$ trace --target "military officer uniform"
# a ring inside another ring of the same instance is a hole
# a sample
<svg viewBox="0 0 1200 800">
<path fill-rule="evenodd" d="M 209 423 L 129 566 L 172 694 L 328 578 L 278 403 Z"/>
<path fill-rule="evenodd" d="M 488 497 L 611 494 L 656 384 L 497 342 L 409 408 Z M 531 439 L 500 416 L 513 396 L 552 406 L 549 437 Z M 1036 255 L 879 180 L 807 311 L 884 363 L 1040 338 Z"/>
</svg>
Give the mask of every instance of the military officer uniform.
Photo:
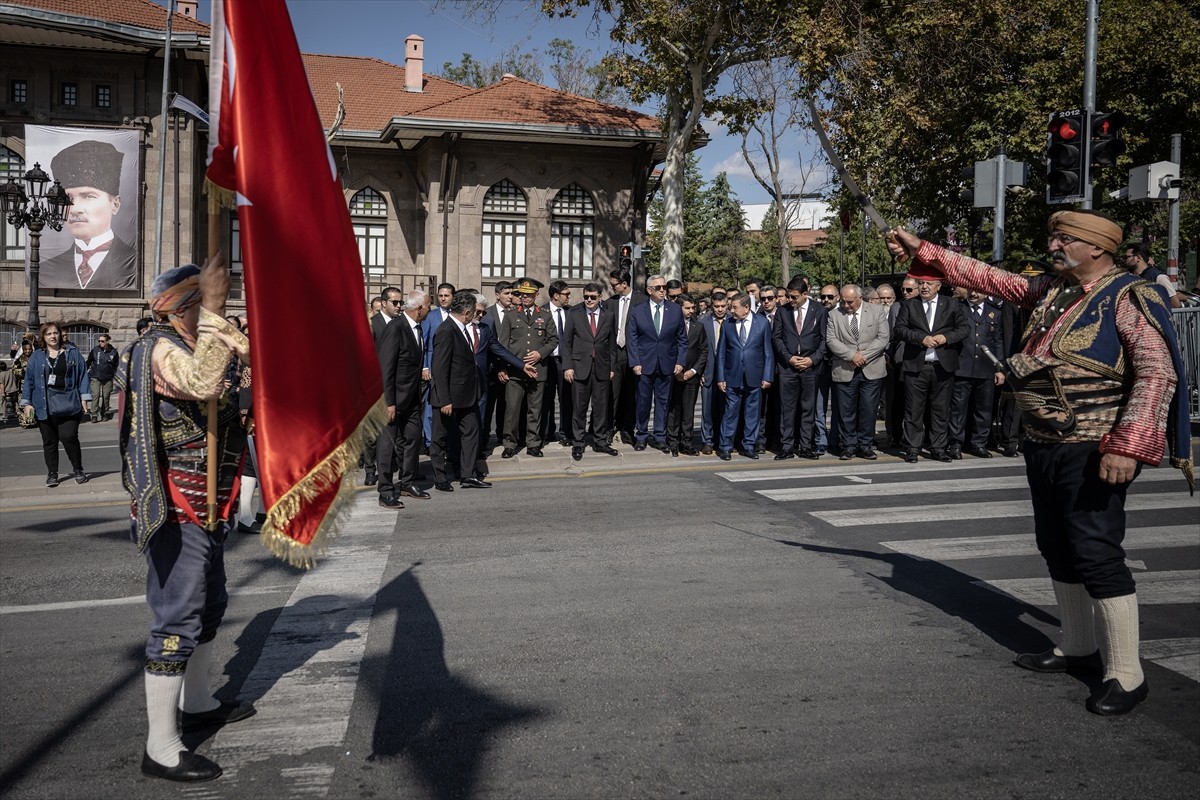
<svg viewBox="0 0 1200 800">
<path fill-rule="evenodd" d="M 520 373 L 511 373 L 506 386 L 506 407 L 502 458 L 512 458 L 520 447 L 522 403 L 526 404 L 525 425 L 525 445 L 529 454 L 536 457 L 542 456 L 540 422 L 544 391 L 548 375 L 547 361 L 558 345 L 556 326 L 549 312 L 534 305 L 533 301 L 543 284 L 531 278 L 521 278 L 514 286 L 514 294 L 520 295 L 528 303 L 506 313 L 498 335 L 499 342 L 517 357 L 522 359 L 530 352 L 537 352 L 541 359 L 536 363 L 537 379 L 530 378 Z"/>
</svg>

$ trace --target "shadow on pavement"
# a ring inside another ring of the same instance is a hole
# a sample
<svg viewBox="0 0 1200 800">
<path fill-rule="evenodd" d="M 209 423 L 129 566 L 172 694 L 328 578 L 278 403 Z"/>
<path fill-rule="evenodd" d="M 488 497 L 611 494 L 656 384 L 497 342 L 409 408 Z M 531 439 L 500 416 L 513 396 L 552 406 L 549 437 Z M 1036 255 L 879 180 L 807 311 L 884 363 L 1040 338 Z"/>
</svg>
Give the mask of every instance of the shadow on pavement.
<svg viewBox="0 0 1200 800">
<path fill-rule="evenodd" d="M 378 696 L 378 714 L 373 736 L 371 761 L 385 761 L 398 756 L 407 758 L 438 800 L 471 797 L 480 772 L 483 757 L 498 729 L 534 719 L 543 713 L 537 708 L 513 705 L 474 687 L 449 671 L 445 660 L 442 628 L 411 567 L 382 588 L 377 596 L 376 613 L 396 609 L 396 628 L 387 662 L 364 672 L 364 687 Z"/>
</svg>

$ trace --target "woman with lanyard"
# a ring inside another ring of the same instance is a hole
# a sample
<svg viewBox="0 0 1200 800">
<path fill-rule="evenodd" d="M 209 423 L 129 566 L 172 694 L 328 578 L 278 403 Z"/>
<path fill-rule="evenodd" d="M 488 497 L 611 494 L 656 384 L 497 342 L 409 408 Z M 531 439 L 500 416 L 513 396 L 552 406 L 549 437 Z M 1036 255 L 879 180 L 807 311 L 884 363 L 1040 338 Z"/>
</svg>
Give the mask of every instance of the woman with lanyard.
<svg viewBox="0 0 1200 800">
<path fill-rule="evenodd" d="M 45 462 L 48 470 L 47 487 L 59 486 L 58 471 L 59 454 L 58 447 L 60 440 L 74 469 L 74 479 L 80 484 L 87 482 L 88 478 L 82 467 L 78 427 L 91 399 L 89 376 L 84 358 L 74 346 L 61 346 L 62 335 L 57 323 L 44 323 L 39 330 L 40 349 L 35 350 L 29 360 L 24 378 L 19 402 L 26 415 L 35 414 L 42 438 Z"/>
</svg>

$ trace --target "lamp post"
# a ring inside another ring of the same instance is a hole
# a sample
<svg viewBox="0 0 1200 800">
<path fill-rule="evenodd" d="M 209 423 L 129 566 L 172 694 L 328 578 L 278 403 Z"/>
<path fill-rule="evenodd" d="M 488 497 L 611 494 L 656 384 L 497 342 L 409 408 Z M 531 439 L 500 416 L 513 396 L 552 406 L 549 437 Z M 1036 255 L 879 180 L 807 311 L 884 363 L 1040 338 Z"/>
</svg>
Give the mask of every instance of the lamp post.
<svg viewBox="0 0 1200 800">
<path fill-rule="evenodd" d="M 61 229 L 71 202 L 63 187 L 56 179 L 47 195 L 46 189 L 51 177 L 36 162 L 33 168 L 25 173 L 23 180 L 28 188 L 28 192 L 12 177 L 0 191 L 3 213 L 9 223 L 18 228 L 26 228 L 30 235 L 30 271 L 29 275 L 30 295 L 27 326 L 33 332 L 40 324 L 38 301 L 40 258 L 40 235 L 46 224 L 56 231 Z"/>
</svg>

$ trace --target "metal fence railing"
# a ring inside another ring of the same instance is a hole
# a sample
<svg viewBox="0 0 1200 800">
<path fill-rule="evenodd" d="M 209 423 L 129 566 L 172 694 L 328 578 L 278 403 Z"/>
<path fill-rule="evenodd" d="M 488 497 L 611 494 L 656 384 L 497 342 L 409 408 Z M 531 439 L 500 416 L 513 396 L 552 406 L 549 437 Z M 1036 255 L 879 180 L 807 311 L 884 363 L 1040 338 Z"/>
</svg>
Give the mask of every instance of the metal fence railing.
<svg viewBox="0 0 1200 800">
<path fill-rule="evenodd" d="M 1200 307 L 1184 307 L 1172 310 L 1172 316 L 1177 335 L 1186 372 L 1190 418 L 1193 423 L 1200 422 L 1200 382 L 1197 377 L 1200 373 Z"/>
</svg>

